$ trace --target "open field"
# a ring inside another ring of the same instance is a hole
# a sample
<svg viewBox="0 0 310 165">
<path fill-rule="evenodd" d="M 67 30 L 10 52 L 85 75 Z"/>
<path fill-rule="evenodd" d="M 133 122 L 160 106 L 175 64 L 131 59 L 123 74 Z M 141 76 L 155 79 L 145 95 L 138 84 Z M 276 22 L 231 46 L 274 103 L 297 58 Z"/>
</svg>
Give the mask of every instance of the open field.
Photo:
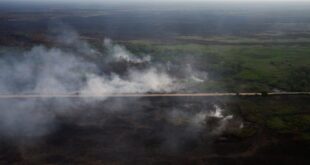
<svg viewBox="0 0 310 165">
<path fill-rule="evenodd" d="M 155 62 L 163 64 L 171 69 L 171 72 L 179 72 L 180 70 L 185 70 L 189 67 L 208 74 L 208 81 L 196 84 L 191 90 L 198 92 L 242 92 L 283 91 L 310 91 L 310 76 L 310 57 L 309 59 L 310 50 L 309 46 L 294 44 L 285 46 L 279 45 L 268 44 L 268 46 L 264 45 L 214 45 L 190 43 L 177 44 L 173 43 L 169 44 L 162 44 L 157 42 L 143 41 L 134 41 L 118 42 L 125 45 L 128 50 L 141 57 L 149 54 Z M 100 57 L 86 57 L 90 60 L 97 62 Z M 98 45 L 100 51 L 101 49 L 100 42 L 95 42 L 94 45 Z M 98 63 L 99 66 L 103 64 Z"/>
<path fill-rule="evenodd" d="M 62 47 L 52 38 L 62 29 L 58 27 L 65 25 L 77 31 L 80 35 L 80 39 L 88 42 L 101 52 L 105 50 L 102 45 L 104 38 L 111 38 L 116 42 L 126 46 L 128 50 L 139 56 L 151 55 L 154 60 L 162 64 L 171 63 L 172 72 L 176 72 L 181 68 L 185 68 L 189 65 L 198 71 L 208 73 L 208 81 L 196 85 L 190 90 L 201 92 L 242 92 L 283 91 L 310 91 L 309 69 L 310 63 L 310 44 L 309 19 L 305 10 L 295 10 L 289 14 L 279 11 L 273 13 L 257 11 L 220 13 L 214 11 L 210 13 L 206 10 L 180 12 L 179 10 L 144 10 L 137 12 L 130 10 L 72 10 L 65 12 L 51 10 L 40 15 L 30 12 L 2 12 L 1 26 L 0 31 L 1 35 L 0 44 L 6 46 L 29 49 L 35 45 L 41 44 L 51 47 Z M 95 57 L 91 57 L 93 61 L 100 61 Z M 30 20 L 35 16 L 36 20 Z"/>
<path fill-rule="evenodd" d="M 170 164 L 253 165 L 272 164 L 290 165 L 295 164 L 306 165 L 310 164 L 310 13 L 306 6 L 282 8 L 247 6 L 242 10 L 235 6 L 193 6 L 189 5 L 155 6 L 142 5 L 116 6 L 82 6 L 69 4 L 57 6 L 4 6 L 0 1 L 0 164 L 26 165 L 31 164 L 79 165 L 86 164 L 98 165 L 105 164 L 125 165 Z"/>
<path fill-rule="evenodd" d="M 271 91 L 275 90 L 284 91 L 309 91 L 309 72 L 310 60 L 309 56 L 310 52 L 309 46 L 304 46 L 291 44 L 290 46 L 281 46 L 272 44 L 268 44 L 268 46 L 260 45 L 251 45 L 247 46 L 243 45 L 221 45 L 187 44 L 150 44 L 147 42 L 134 42 L 127 45 L 129 49 L 137 52 L 142 49 L 144 53 L 149 52 L 154 55 L 154 59 L 161 61 L 168 61 L 181 67 L 191 63 L 194 67 L 208 72 L 210 80 L 204 84 L 201 83 L 200 90 L 213 91 L 224 90 L 232 92 L 244 92 L 253 91 L 257 92 L 262 91 Z"/>
</svg>

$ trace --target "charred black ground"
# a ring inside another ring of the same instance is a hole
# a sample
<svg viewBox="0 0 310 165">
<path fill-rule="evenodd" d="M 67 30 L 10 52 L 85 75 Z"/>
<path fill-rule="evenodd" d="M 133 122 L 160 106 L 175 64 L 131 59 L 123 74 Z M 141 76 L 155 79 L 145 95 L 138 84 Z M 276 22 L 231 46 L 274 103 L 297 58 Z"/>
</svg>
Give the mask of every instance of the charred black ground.
<svg viewBox="0 0 310 165">
<path fill-rule="evenodd" d="M 309 117 L 309 104 L 305 104 L 310 96 L 275 96 L 264 97 L 258 96 L 256 97 L 225 97 L 217 98 L 213 97 L 157 98 L 141 98 L 137 99 L 127 98 L 113 98 L 103 101 L 99 101 L 94 105 L 90 106 L 86 103 L 82 106 L 79 99 L 71 99 L 70 101 L 79 105 L 72 107 L 64 113 L 56 110 L 59 100 L 48 100 L 49 108 L 44 107 L 39 111 L 48 111 L 54 115 L 53 129 L 42 137 L 17 137 L 13 135 L 1 136 L 0 164 L 276 164 L 308 164 L 309 146 L 307 125 L 302 125 L 302 122 L 308 122 L 304 116 Z M 223 114 L 235 116 L 226 127 L 230 127 L 219 134 L 211 134 L 217 126 L 218 119 L 213 117 L 205 118 L 199 127 L 192 125 L 191 120 L 183 115 L 190 116 L 204 112 L 215 112 L 214 104 L 225 110 Z M 14 103 L 21 100 L 0 100 Z M 281 122 L 287 122 L 285 128 L 281 128 Z M 42 102 L 48 103 L 43 98 Z M 275 106 L 279 108 L 276 111 Z M 172 111 L 174 115 L 170 116 Z"/>
</svg>

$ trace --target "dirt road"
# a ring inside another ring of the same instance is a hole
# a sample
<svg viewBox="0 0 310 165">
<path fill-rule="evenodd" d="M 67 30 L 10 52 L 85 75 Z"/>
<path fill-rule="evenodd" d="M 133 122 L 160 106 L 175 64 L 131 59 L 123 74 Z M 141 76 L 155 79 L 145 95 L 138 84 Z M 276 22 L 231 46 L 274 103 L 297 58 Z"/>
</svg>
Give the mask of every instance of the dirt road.
<svg viewBox="0 0 310 165">
<path fill-rule="evenodd" d="M 11 98 L 85 98 L 116 97 L 205 97 L 209 96 L 209 97 L 230 96 L 238 96 L 236 95 L 243 96 L 259 96 L 263 94 L 261 93 L 210 93 L 110 93 L 97 95 L 91 94 L 66 93 L 58 94 L 59 93 L 55 94 L 0 94 L 0 99 Z M 310 92 L 270 92 L 272 93 L 268 93 L 268 95 L 310 95 Z"/>
</svg>

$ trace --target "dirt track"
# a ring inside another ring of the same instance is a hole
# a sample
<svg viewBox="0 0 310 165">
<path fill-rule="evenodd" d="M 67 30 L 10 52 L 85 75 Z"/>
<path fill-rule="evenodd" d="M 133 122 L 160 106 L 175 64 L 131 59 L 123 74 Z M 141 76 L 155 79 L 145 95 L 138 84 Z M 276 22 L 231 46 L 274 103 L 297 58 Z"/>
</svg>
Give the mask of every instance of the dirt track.
<svg viewBox="0 0 310 165">
<path fill-rule="evenodd" d="M 229 96 L 238 96 L 236 95 L 243 96 L 259 96 L 263 94 L 261 93 L 210 93 L 110 93 L 97 95 L 89 94 L 66 93 L 65 93 L 61 94 L 0 94 L 0 99 L 11 98 L 85 98 L 116 97 L 205 97 L 210 96 L 208 97 Z M 272 93 L 268 93 L 268 95 L 310 95 L 310 92 L 270 92 Z"/>
</svg>

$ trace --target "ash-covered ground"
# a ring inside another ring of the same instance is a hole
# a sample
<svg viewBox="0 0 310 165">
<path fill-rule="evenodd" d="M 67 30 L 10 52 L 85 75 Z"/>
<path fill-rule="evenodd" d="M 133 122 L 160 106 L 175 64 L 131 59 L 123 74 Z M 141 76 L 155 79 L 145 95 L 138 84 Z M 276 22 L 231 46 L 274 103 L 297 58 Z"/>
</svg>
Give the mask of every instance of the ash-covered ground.
<svg viewBox="0 0 310 165">
<path fill-rule="evenodd" d="M 295 115 L 305 115 L 309 114 L 305 109 L 302 113 L 300 109 L 308 107 L 299 103 L 307 100 L 309 96 L 289 97 L 272 97 L 267 99 L 259 96 L 251 98 L 179 97 L 129 98 L 109 98 L 105 100 L 97 100 L 91 99 L 83 100 L 75 98 L 65 99 L 4 99 L 0 101 L 2 105 L 6 104 L 6 110 L 2 110 L 1 122 L 0 159 L 0 164 L 131 164 L 278 164 L 306 164 L 310 162 L 307 158 L 309 150 L 307 141 L 298 139 L 296 134 L 286 133 L 286 136 L 280 136 L 271 129 L 264 125 L 263 121 L 257 122 L 253 118 L 261 117 L 265 120 L 269 120 L 270 108 L 280 103 L 286 103 L 282 106 L 290 106 L 296 109 Z M 269 111 L 253 112 L 253 107 L 262 105 Z M 287 115 L 278 113 L 278 116 Z"/>
</svg>

